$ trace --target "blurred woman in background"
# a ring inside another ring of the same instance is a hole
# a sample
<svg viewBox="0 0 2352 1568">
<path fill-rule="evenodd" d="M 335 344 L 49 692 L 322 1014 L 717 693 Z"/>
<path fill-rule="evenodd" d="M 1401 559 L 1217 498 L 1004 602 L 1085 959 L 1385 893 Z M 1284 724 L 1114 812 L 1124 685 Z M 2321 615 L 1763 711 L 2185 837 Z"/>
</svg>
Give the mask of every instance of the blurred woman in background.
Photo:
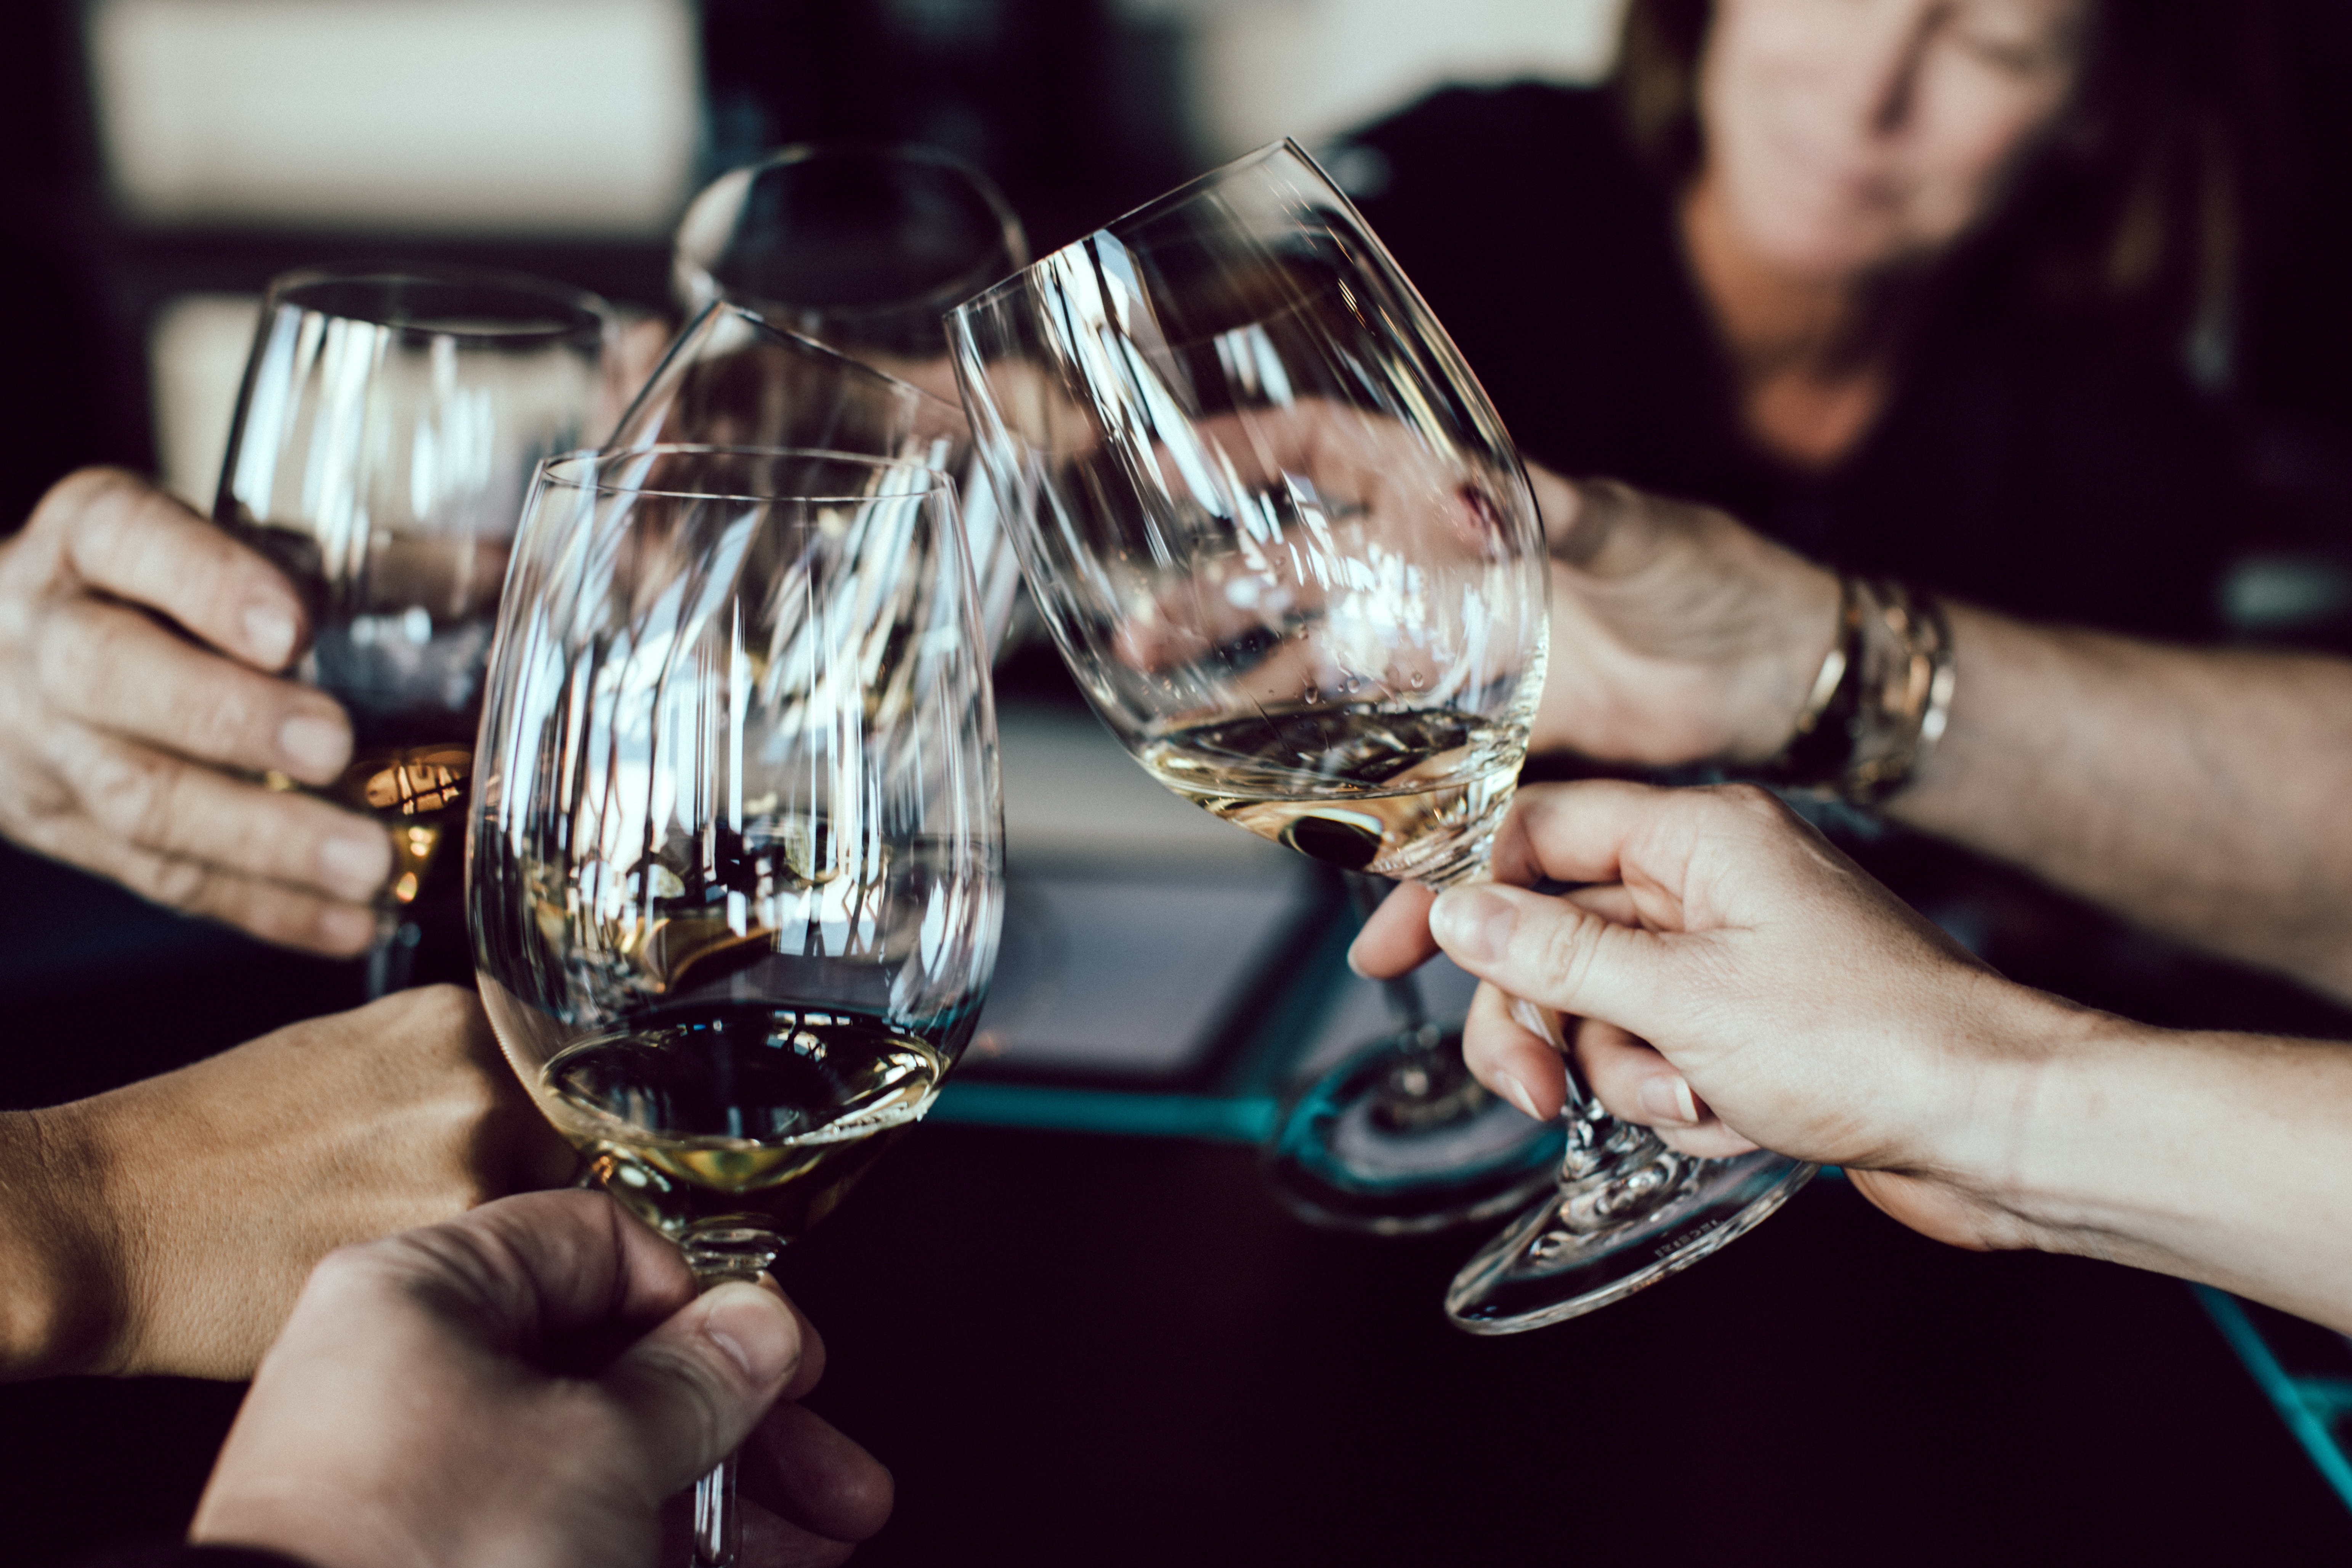
<svg viewBox="0 0 2352 1568">
<path fill-rule="evenodd" d="M 2217 574 L 2242 504 L 2228 419 L 2242 279 L 2278 164 L 2269 89 L 2278 59 L 2270 5 L 2147 0 L 1632 0 L 1615 78 L 1595 89 L 1532 85 L 1443 92 L 1359 134 L 1333 163 L 1453 335 L 1531 459 L 1571 475 L 1601 475 L 1721 508 L 1808 557 L 2016 615 L 2154 637 L 2197 637 L 2217 629 Z M 2174 1024 L 2251 1016 L 2242 978 L 2180 958 L 1977 857 L 1868 827 L 1849 847 L 1875 873 L 2005 971 L 2077 997 Z M 2337 1033 L 2334 1014 L 2277 991 L 2260 1005 L 2275 1027 Z"/>
<path fill-rule="evenodd" d="M 1633 0 L 1616 77 L 1602 88 L 1445 91 L 1363 132 L 1335 160 L 1370 219 L 1445 322 L 1530 457 L 1571 474 L 1602 474 L 1722 507 L 1802 552 L 1854 570 L 1894 574 L 2000 608 L 2158 635 L 2205 631 L 2231 497 L 2224 435 L 2209 396 L 2230 376 L 2232 292 L 2246 240 L 2266 38 L 2264 6 L 2161 0 Z"/>
</svg>

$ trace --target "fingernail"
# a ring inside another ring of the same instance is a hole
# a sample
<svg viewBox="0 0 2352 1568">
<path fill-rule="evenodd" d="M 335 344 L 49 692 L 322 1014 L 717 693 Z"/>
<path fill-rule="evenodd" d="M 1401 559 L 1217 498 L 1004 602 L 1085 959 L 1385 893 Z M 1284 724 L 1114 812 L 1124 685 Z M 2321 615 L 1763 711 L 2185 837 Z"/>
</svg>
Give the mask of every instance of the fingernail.
<svg viewBox="0 0 2352 1568">
<path fill-rule="evenodd" d="M 703 1332 L 733 1360 L 747 1380 L 758 1386 L 782 1379 L 797 1363 L 800 1349 L 797 1326 L 780 1297 L 747 1281 L 729 1281 L 714 1288 L 703 1295 Z"/>
<path fill-rule="evenodd" d="M 320 912 L 316 922 L 320 943 L 331 952 L 357 952 L 364 949 L 375 939 L 376 919 L 372 910 L 341 906 L 331 906 Z"/>
<path fill-rule="evenodd" d="M 1507 1096 L 1518 1109 L 1531 1120 L 1543 1121 L 1528 1089 L 1520 1080 L 1507 1072 L 1498 1072 L 1497 1075 Z"/>
<path fill-rule="evenodd" d="M 317 858 L 323 886 L 345 897 L 360 900 L 371 897 L 383 886 L 391 869 L 391 848 L 383 831 L 370 827 L 331 837 L 320 845 Z"/>
<path fill-rule="evenodd" d="M 1454 959 L 1490 963 L 1503 956 L 1516 922 L 1516 910 L 1510 901 L 1489 890 L 1478 888 L 1458 888 L 1441 893 L 1430 910 L 1430 930 L 1437 941 Z"/>
<path fill-rule="evenodd" d="M 339 720 L 313 714 L 300 714 L 283 721 L 278 741 L 282 757 L 289 765 L 289 771 L 321 783 L 341 768 L 349 757 L 351 740 L 348 726 Z"/>
<path fill-rule="evenodd" d="M 274 669 L 282 667 L 293 651 L 297 630 L 295 618 L 278 605 L 264 603 L 250 606 L 243 613 L 242 625 L 250 655 L 264 667 Z"/>
<path fill-rule="evenodd" d="M 1687 1081 L 1677 1076 L 1647 1078 L 1639 1087 L 1637 1097 L 1643 1112 L 1654 1121 L 1684 1126 L 1696 1126 L 1700 1120 L 1695 1099 Z"/>
</svg>

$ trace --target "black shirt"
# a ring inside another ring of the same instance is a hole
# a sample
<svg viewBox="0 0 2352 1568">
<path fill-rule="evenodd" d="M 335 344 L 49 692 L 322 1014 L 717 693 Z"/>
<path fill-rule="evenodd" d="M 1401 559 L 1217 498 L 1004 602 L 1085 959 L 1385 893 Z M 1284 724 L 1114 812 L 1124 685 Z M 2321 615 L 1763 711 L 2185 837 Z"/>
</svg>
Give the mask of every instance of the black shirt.
<svg viewBox="0 0 2352 1568">
<path fill-rule="evenodd" d="M 2210 628 L 2213 578 L 2231 490 L 2221 426 L 2168 361 L 2135 361 L 2100 340 L 2071 334 L 2010 303 L 1991 268 L 1958 266 L 1920 328 L 1885 410 L 1860 447 L 1825 475 L 1806 475 L 1769 458 L 1740 432 L 1730 366 L 1687 267 L 1674 218 L 1673 199 L 1633 153 L 1607 92 L 1525 84 L 1492 90 L 1444 90 L 1361 132 L 1339 166 L 1366 170 L 1358 203 L 1475 368 L 1523 452 L 1569 475 L 1600 475 L 1720 506 L 1812 557 L 1857 570 L 1896 574 L 1997 609 L 2151 635 L 2197 635 Z"/>
</svg>

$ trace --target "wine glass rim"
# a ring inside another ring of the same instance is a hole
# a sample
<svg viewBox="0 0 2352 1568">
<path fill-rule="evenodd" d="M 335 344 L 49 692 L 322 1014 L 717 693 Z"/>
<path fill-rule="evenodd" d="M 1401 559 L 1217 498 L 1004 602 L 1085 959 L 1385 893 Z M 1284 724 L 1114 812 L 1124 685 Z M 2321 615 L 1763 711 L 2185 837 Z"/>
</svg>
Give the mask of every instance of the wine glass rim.
<svg viewBox="0 0 2352 1568">
<path fill-rule="evenodd" d="M 599 494 L 629 495 L 683 500 L 857 504 L 882 499 L 916 499 L 954 492 L 953 477 L 936 467 L 915 460 L 821 448 L 697 443 L 656 443 L 644 446 L 614 448 L 588 447 L 551 455 L 540 462 L 537 474 L 542 484 Z M 897 470 L 922 476 L 925 482 L 882 496 L 866 493 L 820 494 L 740 493 L 735 491 L 667 489 L 602 480 L 594 476 L 603 464 L 664 456 L 715 456 L 822 460 L 875 470 Z M 586 468 L 586 474 L 562 472 L 567 466 Z"/>
<path fill-rule="evenodd" d="M 1211 169 L 1092 229 L 1078 237 L 1041 257 L 951 308 L 946 314 L 952 317 L 974 314 L 994 303 L 999 297 L 1020 289 L 1057 258 L 1074 253 L 1105 235 L 1119 236 L 1191 202 L 1233 176 L 1286 153 L 1298 159 L 1339 195 L 1339 187 L 1295 139 L 1286 136 Z"/>
<path fill-rule="evenodd" d="M 724 310 L 759 331 L 788 340 L 794 349 L 812 352 L 850 372 L 886 383 L 893 389 L 908 391 L 928 404 L 963 418 L 962 408 L 918 384 L 808 335 L 772 321 L 753 308 L 720 295 L 703 309 L 679 335 L 681 341 L 698 329 L 709 316 Z"/>
<path fill-rule="evenodd" d="M 559 340 L 579 336 L 590 327 L 601 338 L 617 331 L 618 311 L 602 296 L 570 284 L 519 271 L 441 263 L 363 260 L 306 265 L 272 277 L 265 292 L 265 313 L 286 304 L 314 313 L 426 336 L 500 342 L 536 339 Z M 360 310 L 306 303 L 298 297 L 304 290 L 325 285 L 413 285 L 471 290 L 531 303 L 542 312 L 540 320 L 506 324 L 436 322 L 413 319 L 395 309 Z"/>
<path fill-rule="evenodd" d="M 768 171 L 836 158 L 865 157 L 929 165 L 955 174 L 990 213 L 1005 253 L 1013 258 L 1015 277 L 1030 264 L 1026 236 L 1018 216 L 995 183 L 976 165 L 952 153 L 925 143 L 883 140 L 845 139 L 802 141 L 787 144 L 719 174 L 694 195 L 677 231 L 682 237 L 690 225 L 695 209 L 723 184 L 740 179 L 749 185 Z M 845 321 L 887 318 L 937 304 L 940 314 L 999 277 L 993 260 L 986 258 L 925 291 L 898 300 L 869 305 L 821 307 L 826 315 Z M 719 284 L 712 258 L 688 254 L 682 238 L 672 245 L 673 269 L 691 268 L 698 284 L 713 301 L 729 304 L 768 321 L 752 302 L 737 298 Z"/>
</svg>

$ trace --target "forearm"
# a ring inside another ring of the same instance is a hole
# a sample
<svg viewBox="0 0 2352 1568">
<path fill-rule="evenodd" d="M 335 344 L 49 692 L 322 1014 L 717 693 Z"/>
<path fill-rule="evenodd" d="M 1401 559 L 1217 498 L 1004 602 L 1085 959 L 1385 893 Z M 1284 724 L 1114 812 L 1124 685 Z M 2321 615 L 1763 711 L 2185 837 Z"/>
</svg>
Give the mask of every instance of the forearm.
<svg viewBox="0 0 2352 1568">
<path fill-rule="evenodd" d="M 120 1314 L 111 1292 L 105 1289 L 104 1249 L 89 1218 L 98 1184 L 78 1116 L 67 1110 L 0 1113 L 0 1382 L 102 1370 Z"/>
<path fill-rule="evenodd" d="M 1950 608 L 1958 677 L 1948 730 L 1916 783 L 1889 803 L 1892 818 L 2018 866 L 2141 925 L 2231 958 L 2287 973 L 2335 995 L 2352 998 L 2352 822 L 2343 804 L 2352 779 L 2352 665 L 2336 659 L 2243 651 L 2191 651 L 2076 630 L 2030 626 L 1958 605 Z"/>
<path fill-rule="evenodd" d="M 2010 1114 L 1981 1117 L 1973 1152 L 1955 1163 L 1974 1169 L 1979 1195 L 2011 1219 L 2016 1231 L 1992 1239 L 2102 1258 L 2214 1284 L 2345 1331 L 2352 1331 L 2352 1047 L 2248 1036 L 2165 1031 L 2079 1012 L 2060 1025 L 2053 1048 L 1998 1079 L 1992 1098 Z"/>
</svg>

